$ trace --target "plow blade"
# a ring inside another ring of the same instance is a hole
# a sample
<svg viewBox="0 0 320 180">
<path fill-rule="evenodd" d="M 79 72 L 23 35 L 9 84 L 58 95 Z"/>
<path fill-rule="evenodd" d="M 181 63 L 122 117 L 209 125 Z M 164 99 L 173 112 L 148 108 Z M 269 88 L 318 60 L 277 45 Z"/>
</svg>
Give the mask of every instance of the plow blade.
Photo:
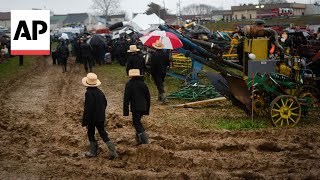
<svg viewBox="0 0 320 180">
<path fill-rule="evenodd" d="M 236 76 L 230 75 L 223 76 L 215 73 L 208 72 L 207 75 L 208 78 L 211 83 L 219 93 L 227 98 L 232 101 L 234 105 L 245 111 L 247 114 L 251 114 L 251 100 L 250 95 L 247 84 L 246 83 L 242 78 Z"/>
</svg>

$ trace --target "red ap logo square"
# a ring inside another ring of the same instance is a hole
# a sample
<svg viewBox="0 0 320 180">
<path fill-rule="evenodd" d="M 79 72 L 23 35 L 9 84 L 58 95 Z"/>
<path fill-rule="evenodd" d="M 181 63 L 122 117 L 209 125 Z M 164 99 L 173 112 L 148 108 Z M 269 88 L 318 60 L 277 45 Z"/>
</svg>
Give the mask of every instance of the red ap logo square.
<svg viewBox="0 0 320 180">
<path fill-rule="evenodd" d="M 11 10 L 11 55 L 50 55 L 50 10 Z"/>
</svg>

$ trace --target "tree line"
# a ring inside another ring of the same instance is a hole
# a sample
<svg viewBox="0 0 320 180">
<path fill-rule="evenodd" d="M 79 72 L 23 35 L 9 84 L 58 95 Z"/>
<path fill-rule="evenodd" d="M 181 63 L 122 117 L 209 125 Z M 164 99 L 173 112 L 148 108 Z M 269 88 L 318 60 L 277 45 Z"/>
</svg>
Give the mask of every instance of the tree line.
<svg viewBox="0 0 320 180">
<path fill-rule="evenodd" d="M 120 10 L 120 4 L 121 0 L 92 0 L 92 8 L 98 11 L 98 13 L 104 15 L 107 20 L 109 16 L 115 14 L 121 14 L 125 13 L 124 11 Z M 200 15 L 211 14 L 212 12 L 213 11 L 218 10 L 222 10 L 218 8 L 217 7 L 205 4 L 192 4 L 182 8 L 181 13 L 183 15 Z M 144 12 L 149 15 L 154 13 L 158 15 L 160 18 L 165 19 L 165 18 L 170 12 L 165 8 L 156 3 L 152 2 L 148 4 L 148 9 Z M 260 0 L 260 4 L 272 4 L 287 3 L 287 0 Z"/>
</svg>

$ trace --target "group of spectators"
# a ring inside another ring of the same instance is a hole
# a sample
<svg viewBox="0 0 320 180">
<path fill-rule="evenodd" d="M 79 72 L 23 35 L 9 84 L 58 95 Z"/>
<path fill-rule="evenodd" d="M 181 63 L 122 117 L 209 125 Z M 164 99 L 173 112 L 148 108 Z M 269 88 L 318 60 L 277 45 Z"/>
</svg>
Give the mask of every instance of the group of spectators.
<svg viewBox="0 0 320 180">
<path fill-rule="evenodd" d="M 76 62 L 84 65 L 84 69 L 87 73 L 92 72 L 92 67 L 96 64 L 117 63 L 122 66 L 126 66 L 126 70 L 127 74 L 130 69 L 139 69 L 142 75 L 149 73 L 153 78 L 158 90 L 158 99 L 163 102 L 166 102 L 163 84 L 167 69 L 170 65 L 170 51 L 163 49 L 163 44 L 159 41 L 155 42 L 152 47 L 143 46 L 143 44 L 135 39 L 124 36 L 122 36 L 118 39 L 106 39 L 106 43 L 99 46 L 90 45 L 88 42 L 88 37 L 82 37 L 76 38 L 71 44 L 73 47 L 74 53 L 76 57 Z M 60 40 L 59 44 L 56 48 L 52 48 L 52 54 L 53 64 L 57 63 L 61 65 L 64 73 L 67 69 L 67 60 L 70 54 L 66 41 Z M 149 56 L 147 63 L 145 56 Z"/>
</svg>

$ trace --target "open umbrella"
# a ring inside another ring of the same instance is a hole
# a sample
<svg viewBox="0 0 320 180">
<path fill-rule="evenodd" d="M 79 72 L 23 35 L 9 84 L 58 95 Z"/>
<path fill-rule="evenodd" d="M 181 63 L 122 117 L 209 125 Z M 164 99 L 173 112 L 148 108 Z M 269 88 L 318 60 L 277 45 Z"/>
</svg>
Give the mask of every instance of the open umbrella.
<svg viewBox="0 0 320 180">
<path fill-rule="evenodd" d="M 164 49 L 174 49 L 182 47 L 183 45 L 179 38 L 174 34 L 170 32 L 162 31 L 154 31 L 152 32 L 147 34 L 139 38 L 144 45 L 148 46 L 152 46 L 152 44 L 159 40 L 164 44 Z"/>
<path fill-rule="evenodd" d="M 88 40 L 87 42 L 92 46 L 103 44 L 107 43 L 106 42 L 106 40 L 102 35 L 96 34 L 92 36 L 88 39 Z"/>
</svg>

